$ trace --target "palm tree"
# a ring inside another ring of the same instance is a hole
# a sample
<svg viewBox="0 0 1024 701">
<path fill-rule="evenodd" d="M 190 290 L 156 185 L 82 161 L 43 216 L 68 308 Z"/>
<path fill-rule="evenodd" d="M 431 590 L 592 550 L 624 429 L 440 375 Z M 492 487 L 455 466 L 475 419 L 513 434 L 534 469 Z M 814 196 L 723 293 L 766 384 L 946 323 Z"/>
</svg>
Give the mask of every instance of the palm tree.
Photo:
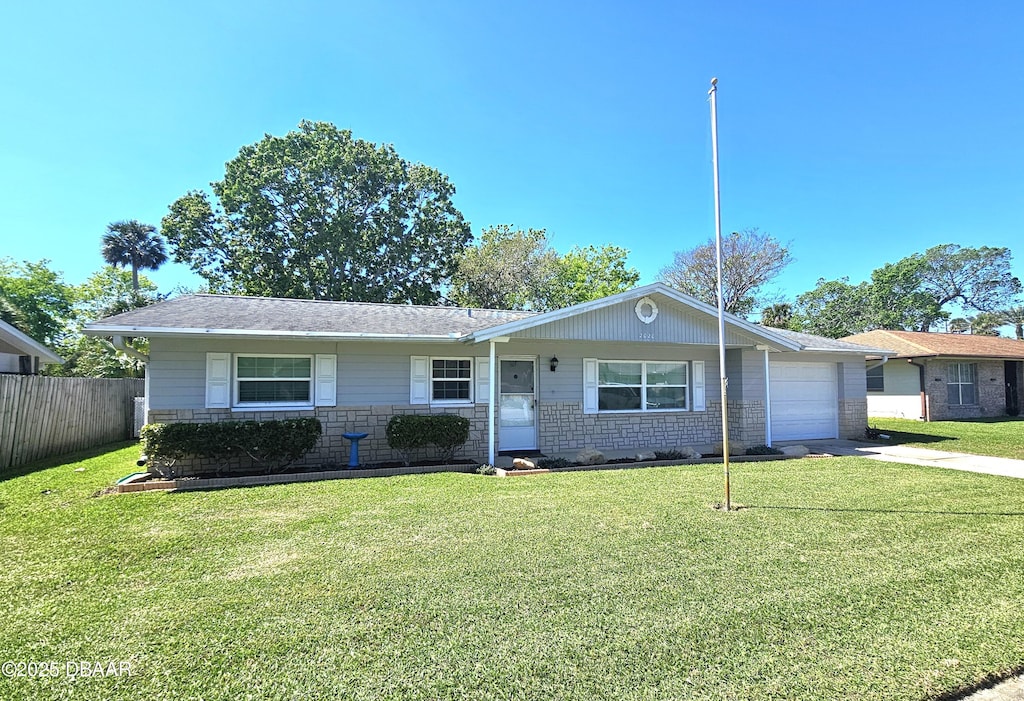
<svg viewBox="0 0 1024 701">
<path fill-rule="evenodd" d="M 133 290 L 137 293 L 139 289 L 138 276 L 138 269 L 154 270 L 167 261 L 168 257 L 165 251 L 163 239 L 157 233 L 155 227 L 135 220 L 110 223 L 102 239 L 102 256 L 107 263 L 114 266 L 131 266 Z"/>
<path fill-rule="evenodd" d="M 788 329 L 792 321 L 793 314 L 791 305 L 787 303 L 779 303 L 768 306 L 762 309 L 762 315 L 761 322 L 762 326 Z"/>
<path fill-rule="evenodd" d="M 1016 340 L 1024 340 L 1024 305 L 1017 305 L 1007 309 L 1001 313 L 1005 323 L 1013 324 L 1015 328 Z"/>
<path fill-rule="evenodd" d="M 999 326 L 1005 322 L 1002 313 L 992 312 L 981 312 L 976 315 L 967 319 L 970 323 L 971 334 L 975 335 L 994 336 L 999 336 Z"/>
</svg>

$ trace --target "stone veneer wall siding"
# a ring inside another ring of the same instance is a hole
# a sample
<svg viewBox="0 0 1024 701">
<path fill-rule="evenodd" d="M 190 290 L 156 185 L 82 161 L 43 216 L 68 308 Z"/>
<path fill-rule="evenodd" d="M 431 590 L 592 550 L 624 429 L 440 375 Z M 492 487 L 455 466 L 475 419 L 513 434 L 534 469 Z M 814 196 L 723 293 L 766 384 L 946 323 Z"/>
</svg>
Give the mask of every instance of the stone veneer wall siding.
<svg viewBox="0 0 1024 701">
<path fill-rule="evenodd" d="M 405 405 L 383 405 L 376 406 L 338 408 L 324 407 L 301 411 L 243 412 L 224 409 L 182 410 L 150 410 L 148 418 L 149 423 L 236 421 L 263 421 L 316 416 L 321 421 L 323 433 L 317 448 L 296 464 L 314 466 L 326 464 L 346 466 L 349 458 L 350 443 L 341 436 L 349 432 L 366 432 L 369 436 L 360 442 L 359 452 L 361 463 L 390 462 L 400 460 L 400 456 L 388 446 L 385 431 L 388 422 L 392 416 L 399 414 L 421 414 L 442 413 L 455 414 L 470 419 L 469 441 L 455 454 L 455 460 L 483 460 L 487 454 L 487 405 L 445 408 L 413 407 Z M 196 472 L 197 466 L 179 462 L 174 469 L 184 475 Z M 428 450 L 416 458 L 432 458 Z"/>
<path fill-rule="evenodd" d="M 867 399 L 840 399 L 839 404 L 839 437 L 849 439 L 863 438 L 868 422 Z"/>
<path fill-rule="evenodd" d="M 1005 372 L 1004 360 L 969 359 L 957 360 L 940 359 L 927 361 L 925 378 L 930 410 L 930 419 L 934 421 L 962 419 L 1006 415 Z M 977 367 L 977 393 L 978 403 L 974 405 L 949 405 L 947 381 L 949 374 L 949 365 L 954 362 L 975 363 Z"/>
<path fill-rule="evenodd" d="M 721 402 L 708 402 L 706 412 L 664 412 L 584 414 L 580 402 L 539 402 L 539 448 L 546 452 L 568 451 L 591 447 L 602 449 L 623 449 L 672 448 L 687 446 L 708 447 L 721 439 Z M 749 445 L 764 444 L 765 409 L 762 401 L 730 401 L 730 438 Z"/>
</svg>

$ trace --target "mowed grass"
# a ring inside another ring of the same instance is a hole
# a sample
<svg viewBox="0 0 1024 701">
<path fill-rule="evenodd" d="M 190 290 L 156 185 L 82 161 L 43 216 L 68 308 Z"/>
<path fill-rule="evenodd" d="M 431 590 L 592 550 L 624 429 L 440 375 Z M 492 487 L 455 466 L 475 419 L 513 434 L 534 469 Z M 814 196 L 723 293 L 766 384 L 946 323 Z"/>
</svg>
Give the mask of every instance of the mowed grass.
<svg viewBox="0 0 1024 701">
<path fill-rule="evenodd" d="M 905 419 L 872 417 L 868 423 L 890 435 L 886 443 L 911 445 L 933 449 L 1019 459 L 1024 459 L 1024 417 L 1001 417 L 977 420 L 924 422 Z"/>
<path fill-rule="evenodd" d="M 720 465 L 553 474 L 513 480 L 454 474 L 352 480 L 179 494 L 92 495 L 130 471 L 138 449 L 130 446 L 0 481 L 0 660 L 130 662 L 132 677 L 0 678 L 2 699 L 835 699 L 923 699 L 1024 667 L 1024 481 L 842 457 L 733 465 L 733 498 L 749 507 L 730 514 L 708 508 L 722 497 Z"/>
</svg>

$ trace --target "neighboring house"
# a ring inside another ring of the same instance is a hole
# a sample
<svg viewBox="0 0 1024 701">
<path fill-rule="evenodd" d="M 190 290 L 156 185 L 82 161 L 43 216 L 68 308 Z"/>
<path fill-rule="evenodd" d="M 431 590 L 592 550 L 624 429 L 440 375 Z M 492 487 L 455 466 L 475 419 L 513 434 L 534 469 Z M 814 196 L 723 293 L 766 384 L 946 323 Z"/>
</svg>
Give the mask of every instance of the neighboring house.
<svg viewBox="0 0 1024 701">
<path fill-rule="evenodd" d="M 62 358 L 12 325 L 0 320 L 0 374 L 20 374 L 25 375 L 38 374 L 43 366 L 50 364 L 60 364 L 64 362 Z"/>
<path fill-rule="evenodd" d="M 149 337 L 150 349 L 146 378 L 149 422 L 198 421 L 318 416 L 326 432 L 320 450 L 308 462 L 339 462 L 346 448 L 343 432 L 369 432 L 361 447 L 365 461 L 394 460 L 383 431 L 391 415 L 449 411 L 472 421 L 464 456 L 492 462 L 497 452 L 540 450 L 547 454 L 584 448 L 631 449 L 711 445 L 722 438 L 717 310 L 658 282 L 610 297 L 546 313 L 209 295 L 179 297 L 92 323 L 84 331 L 92 335 Z M 861 436 L 866 425 L 865 357 L 887 352 L 850 343 L 762 327 L 728 314 L 726 333 L 731 438 L 749 445 L 788 440 Z"/>
<path fill-rule="evenodd" d="M 1007 415 L 1017 416 L 1020 412 L 1020 393 L 1024 383 L 1024 342 L 1000 337 L 959 334 L 877 330 L 845 337 L 846 341 L 890 349 L 894 354 L 888 362 L 870 362 L 866 378 L 869 415 L 929 420 L 948 420 Z"/>
</svg>

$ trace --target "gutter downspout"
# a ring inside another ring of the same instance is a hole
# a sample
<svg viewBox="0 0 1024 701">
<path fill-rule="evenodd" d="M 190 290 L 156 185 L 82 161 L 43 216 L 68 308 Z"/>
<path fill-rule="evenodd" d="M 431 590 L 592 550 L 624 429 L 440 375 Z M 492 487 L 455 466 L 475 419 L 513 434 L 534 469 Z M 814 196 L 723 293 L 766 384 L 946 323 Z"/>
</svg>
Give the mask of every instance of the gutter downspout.
<svg viewBox="0 0 1024 701">
<path fill-rule="evenodd" d="M 496 352 L 495 339 L 489 341 L 489 374 L 488 419 L 488 464 L 494 465 L 496 457 L 495 452 L 495 401 L 496 375 L 498 370 L 496 366 Z"/>
<path fill-rule="evenodd" d="M 906 361 L 919 369 L 919 383 L 920 391 L 921 413 L 921 417 L 925 422 L 930 422 L 930 413 L 926 396 L 925 365 L 916 363 L 911 358 Z"/>
<path fill-rule="evenodd" d="M 149 357 L 130 346 L 125 342 L 123 336 L 117 335 L 112 336 L 112 345 L 118 350 L 135 359 L 145 363 L 149 363 Z"/>
</svg>

